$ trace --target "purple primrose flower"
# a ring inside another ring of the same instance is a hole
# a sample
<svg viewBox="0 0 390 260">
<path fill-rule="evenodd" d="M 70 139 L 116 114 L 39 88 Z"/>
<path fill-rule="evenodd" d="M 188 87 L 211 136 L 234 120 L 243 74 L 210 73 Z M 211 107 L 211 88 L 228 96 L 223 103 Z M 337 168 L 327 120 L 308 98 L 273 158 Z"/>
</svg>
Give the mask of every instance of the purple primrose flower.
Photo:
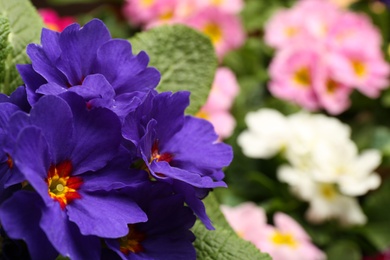
<svg viewBox="0 0 390 260">
<path fill-rule="evenodd" d="M 106 239 L 107 246 L 118 254 L 122 260 L 155 259 L 164 259 L 168 260 L 183 259 L 196 259 L 196 253 L 192 243 L 196 238 L 189 229 L 194 225 L 196 218 L 191 209 L 184 206 L 184 199 L 182 195 L 172 193 L 172 187 L 168 184 L 159 182 L 155 182 L 150 185 L 145 185 L 142 189 L 138 190 L 137 201 L 147 214 L 148 218 L 148 222 L 129 225 L 129 234 L 118 239 Z"/>
<path fill-rule="evenodd" d="M 18 65 L 18 70 L 25 83 L 29 102 L 33 105 L 42 95 L 56 95 L 68 91 L 75 92 L 84 97 L 89 107 L 108 107 L 119 115 L 125 114 L 134 107 L 130 102 L 134 97 L 142 95 L 156 87 L 160 79 L 160 73 L 154 68 L 148 66 L 149 58 L 146 53 L 142 51 L 137 55 L 132 55 L 132 47 L 128 41 L 120 39 L 112 39 L 108 30 L 102 21 L 95 19 L 81 27 L 77 24 L 73 24 L 67 27 L 60 33 L 46 29 L 42 29 L 41 45 L 33 44 L 28 45 L 27 52 L 33 64 Z"/>
<path fill-rule="evenodd" d="M 204 206 L 201 201 L 210 189 L 217 187 L 223 187 L 227 186 L 222 180 L 224 176 L 222 168 L 228 165 L 232 159 L 232 151 L 230 146 L 217 142 L 218 137 L 210 123 L 202 119 L 184 115 L 184 111 L 189 103 L 189 92 L 184 91 L 175 93 L 166 92 L 159 94 L 149 93 L 139 106 L 125 118 L 122 131 L 125 139 L 129 141 L 137 147 L 137 155 L 143 161 L 144 167 L 152 179 L 171 184 L 177 193 L 184 195 L 185 201 L 209 229 L 213 228 L 205 212 Z"/>
<path fill-rule="evenodd" d="M 3 227 L 11 239 L 24 239 L 33 259 L 47 259 L 47 254 L 53 255 L 55 251 L 72 259 L 98 259 L 100 255 L 100 238 L 116 238 L 124 236 L 128 233 L 128 224 L 147 221 L 147 216 L 132 199 L 112 190 L 113 188 L 130 187 L 142 181 L 142 176 L 128 169 L 122 170 L 123 166 L 114 164 L 118 161 L 116 157 L 120 146 L 121 134 L 120 121 L 115 113 L 105 108 L 87 109 L 84 100 L 76 94 L 69 92 L 59 96 L 43 96 L 32 108 L 29 116 L 25 116 L 24 128 L 19 126 L 14 150 L 11 155 L 13 161 L 35 192 L 25 190 L 16 192 L 0 206 L 0 219 Z M 42 239 L 42 243 L 37 242 L 38 237 Z"/>
</svg>

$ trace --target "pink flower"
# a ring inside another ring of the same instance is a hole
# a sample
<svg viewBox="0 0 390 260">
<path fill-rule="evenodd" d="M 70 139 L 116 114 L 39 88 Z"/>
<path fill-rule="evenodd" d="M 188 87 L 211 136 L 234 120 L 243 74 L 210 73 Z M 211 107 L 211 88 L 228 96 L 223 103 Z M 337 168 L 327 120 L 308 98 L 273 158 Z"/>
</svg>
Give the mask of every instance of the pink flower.
<svg viewBox="0 0 390 260">
<path fill-rule="evenodd" d="M 130 23 L 140 26 L 151 27 L 160 24 L 172 22 L 173 19 L 174 21 L 176 8 L 179 4 L 179 0 L 127 0 L 123 10 L 125 17 L 127 17 Z"/>
<path fill-rule="evenodd" d="M 267 23 L 265 26 L 265 32 L 264 39 L 267 44 L 275 48 L 282 48 L 291 44 L 301 38 L 308 38 L 301 35 L 307 34 L 303 25 L 304 20 L 301 13 L 291 10 L 287 10 L 283 9 L 278 11 L 277 11 Z"/>
<path fill-rule="evenodd" d="M 330 29 L 326 40 L 326 44 L 332 49 L 345 49 L 356 48 L 357 44 L 360 48 L 361 43 L 364 42 L 364 47 L 369 50 L 376 51 L 380 49 L 381 43 L 382 41 L 380 33 L 377 28 L 375 28 L 367 16 L 363 14 L 359 14 L 347 11 L 342 13 L 338 16 Z"/>
<path fill-rule="evenodd" d="M 269 85 L 269 89 L 273 95 L 279 98 L 291 101 L 300 105 L 309 110 L 315 110 L 319 108 L 319 102 L 313 85 L 318 82 L 317 77 L 319 69 L 323 62 L 320 53 L 320 51 L 315 48 L 305 47 L 306 48 L 298 47 L 295 48 L 283 49 L 276 54 L 270 65 L 269 71 L 271 78 Z"/>
<path fill-rule="evenodd" d="M 235 207 L 231 207 L 223 205 L 221 207 L 222 212 L 226 219 L 229 224 L 238 235 L 244 239 L 253 243 L 257 240 L 263 229 L 266 224 L 266 216 L 264 211 L 262 208 L 251 202 L 247 202 Z"/>
<path fill-rule="evenodd" d="M 55 31 L 61 32 L 64 28 L 73 23 L 77 21 L 72 17 L 68 16 L 60 17 L 55 10 L 47 8 L 45 9 L 39 9 L 38 11 L 43 20 L 43 21 L 48 28 Z"/>
<path fill-rule="evenodd" d="M 216 132 L 219 136 L 221 140 L 228 137 L 233 133 L 236 123 L 234 118 L 230 115 L 229 111 L 239 91 L 239 87 L 238 83 L 234 74 L 231 70 L 227 68 L 222 67 L 217 70 L 214 81 L 208 99 L 205 104 L 200 110 L 197 116 L 205 119 L 210 121 L 214 126 Z"/>
<path fill-rule="evenodd" d="M 274 222 L 275 226 L 267 225 L 263 227 L 261 232 L 258 235 L 255 244 L 261 251 L 269 253 L 274 260 L 316 260 L 325 259 L 325 254 L 313 245 L 310 238 L 300 225 L 293 219 L 287 215 L 279 212 L 274 215 Z"/>
<path fill-rule="evenodd" d="M 215 7 L 209 7 L 201 10 L 183 22 L 187 25 L 199 30 L 209 36 L 215 48 L 217 55 L 220 59 L 229 51 L 240 47 L 244 42 L 245 36 L 241 22 L 237 16 L 227 13 L 226 13 Z"/>
<path fill-rule="evenodd" d="M 381 91 L 389 86 L 389 82 L 388 78 L 390 73 L 390 66 L 384 59 L 382 53 L 378 50 L 374 52 L 365 48 L 361 48 L 361 46 L 355 46 L 355 48 L 344 49 L 333 55 L 329 55 L 329 60 L 334 66 L 334 72 L 336 79 L 356 88 L 365 95 L 374 98 L 378 97 Z"/>
<path fill-rule="evenodd" d="M 238 14 L 243 8 L 244 4 L 243 0 L 195 0 L 195 2 L 199 2 L 200 8 L 205 7 L 214 6 L 225 12 L 232 14 Z"/>
<path fill-rule="evenodd" d="M 329 113 L 333 115 L 339 114 L 347 109 L 350 105 L 350 101 L 349 97 L 353 89 L 353 88 L 340 81 L 337 80 L 333 70 L 334 64 L 332 63 L 327 63 L 323 66 L 319 65 L 318 75 L 315 77 L 313 87 L 321 107 L 325 109 Z"/>
</svg>

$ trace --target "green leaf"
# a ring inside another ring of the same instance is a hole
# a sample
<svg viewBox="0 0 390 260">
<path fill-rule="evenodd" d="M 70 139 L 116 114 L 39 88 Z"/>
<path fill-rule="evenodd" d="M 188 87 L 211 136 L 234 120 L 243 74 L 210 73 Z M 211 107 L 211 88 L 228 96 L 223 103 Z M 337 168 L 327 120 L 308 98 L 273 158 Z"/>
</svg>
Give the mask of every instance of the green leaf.
<svg viewBox="0 0 390 260">
<path fill-rule="evenodd" d="M 263 260 L 271 260 L 271 258 L 268 254 L 262 253 L 251 243 L 240 238 L 238 236 L 231 228 L 225 219 L 219 208 L 220 206 L 214 194 L 210 194 L 204 201 L 207 212 L 214 225 L 215 229 L 211 231 L 206 229 L 200 221 L 197 221 L 193 229 L 196 238 L 194 245 L 197 251 L 197 260 L 217 260 L 221 259 L 228 260 L 245 259 L 252 260 L 250 259 Z"/>
<path fill-rule="evenodd" d="M 43 26 L 42 20 L 36 10 L 28 0 L 0 0 L 0 92 L 9 94 L 16 88 L 23 83 L 14 65 L 19 64 L 29 63 L 29 59 L 26 54 L 25 51 L 27 44 L 34 42 L 39 42 L 41 30 Z"/>
<path fill-rule="evenodd" d="M 390 205 L 390 179 L 386 179 L 378 190 L 370 194 L 367 198 L 363 205 L 363 208 L 366 213 L 368 217 L 369 221 L 363 228 L 363 232 L 372 243 L 381 251 L 386 249 L 390 247 L 390 234 L 389 230 L 390 224 L 390 208 L 385 205 Z"/>
<path fill-rule="evenodd" d="M 172 91 L 187 90 L 191 91 L 191 103 L 186 112 L 192 114 L 196 113 L 206 100 L 212 84 L 217 65 L 217 61 L 214 49 L 208 37 L 190 28 L 183 25 L 176 25 L 172 26 L 161 26 L 138 34 L 130 39 L 134 52 L 136 53 L 142 50 L 146 51 L 150 58 L 150 65 L 156 67 L 162 75 L 160 83 L 156 90 L 160 91 Z"/>
<path fill-rule="evenodd" d="M 344 240 L 340 240 L 342 241 L 337 241 L 330 246 L 326 251 L 328 260 L 329 259 L 340 260 L 344 259 L 353 260 L 358 260 L 362 259 L 362 257 L 359 249 L 357 245 L 354 243 L 350 241 Z"/>
</svg>

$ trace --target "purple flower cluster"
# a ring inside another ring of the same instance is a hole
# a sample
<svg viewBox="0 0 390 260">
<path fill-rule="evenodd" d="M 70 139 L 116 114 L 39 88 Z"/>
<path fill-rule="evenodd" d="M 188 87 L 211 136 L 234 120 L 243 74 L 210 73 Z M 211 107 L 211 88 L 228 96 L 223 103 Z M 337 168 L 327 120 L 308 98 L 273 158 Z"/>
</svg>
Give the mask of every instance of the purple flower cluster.
<svg viewBox="0 0 390 260">
<path fill-rule="evenodd" d="M 27 47 L 27 53 L 32 61 L 32 65 L 19 65 L 18 70 L 25 83 L 9 96 L 0 94 L 0 220 L 2 229 L 11 240 L 24 240 L 32 259 L 55 259 L 59 254 L 73 259 L 196 259 L 196 254 L 192 243 L 195 238 L 190 229 L 198 216 L 208 229 L 213 229 L 202 201 L 211 189 L 224 186 L 222 168 L 228 165 L 233 157 L 231 147 L 219 142 L 211 124 L 204 120 L 183 114 L 189 103 L 189 93 L 184 91 L 173 93 L 158 93 L 154 90 L 161 77 L 157 70 L 148 66 L 149 58 L 145 52 L 133 55 L 130 43 L 124 40 L 112 39 L 105 25 L 100 20 L 93 20 L 82 27 L 76 24 L 70 25 L 61 33 L 42 29 L 41 45 L 31 44 Z"/>
</svg>

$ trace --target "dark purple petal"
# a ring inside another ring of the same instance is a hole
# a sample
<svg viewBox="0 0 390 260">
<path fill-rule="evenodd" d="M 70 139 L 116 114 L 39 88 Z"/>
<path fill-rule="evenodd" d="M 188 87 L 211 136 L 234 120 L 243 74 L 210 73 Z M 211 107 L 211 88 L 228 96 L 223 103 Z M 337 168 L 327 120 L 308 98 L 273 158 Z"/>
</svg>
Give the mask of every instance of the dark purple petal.
<svg viewBox="0 0 390 260">
<path fill-rule="evenodd" d="M 75 145 L 70 158 L 73 164 L 74 170 L 73 174 L 76 175 L 90 171 L 94 171 L 103 168 L 116 154 L 119 148 L 121 137 L 121 125 L 119 119 L 115 113 L 105 108 L 96 108 L 89 111 L 86 107 L 85 101 L 79 96 L 74 93 L 66 92 L 61 95 L 69 104 L 72 110 L 73 114 L 74 133 Z"/>
<path fill-rule="evenodd" d="M 30 104 L 28 103 L 27 98 L 26 90 L 24 86 L 19 86 L 15 91 L 14 90 L 8 98 L 8 96 L 4 94 L 0 94 L 0 103 L 11 103 L 17 106 L 22 110 L 28 113 L 31 108 Z"/>
<path fill-rule="evenodd" d="M 81 96 L 87 101 L 91 99 L 97 98 L 106 100 L 111 101 L 114 99 L 115 93 L 111 85 L 110 84 L 103 75 L 99 74 L 93 74 L 95 75 L 90 75 L 86 77 L 82 84 L 82 85 L 69 88 L 69 90 L 74 92 Z"/>
<path fill-rule="evenodd" d="M 35 104 L 30 113 L 31 117 L 31 122 L 42 130 L 42 133 L 49 145 L 49 150 L 54 163 L 56 164 L 68 159 L 74 146 L 72 137 L 73 131 L 73 118 L 71 109 L 65 100 L 55 96 L 44 96 Z"/>
<path fill-rule="evenodd" d="M 67 88 L 64 87 L 53 82 L 49 82 L 40 86 L 36 91 L 36 93 L 44 95 L 58 95 L 62 93 L 67 91 Z"/>
<path fill-rule="evenodd" d="M 196 173 L 193 173 L 179 168 L 171 167 L 168 162 L 163 161 L 157 162 L 153 161 L 150 165 L 151 172 L 156 179 L 160 179 L 165 180 L 163 179 L 169 178 L 184 182 L 196 187 L 207 188 L 226 187 L 226 183 L 222 181 L 216 182 L 208 176 L 202 176 Z"/>
<path fill-rule="evenodd" d="M 204 169 L 221 169 L 221 168 L 229 165 L 233 156 L 232 148 L 228 145 L 223 143 L 216 143 L 217 137 L 211 124 L 205 120 L 192 117 L 193 116 L 186 116 L 183 128 L 167 142 L 161 152 L 168 151 L 175 154 L 175 161 L 183 161 L 182 167 L 186 167 L 196 166 L 201 171 Z"/>
<path fill-rule="evenodd" d="M 159 82 L 160 78 L 160 74 L 155 68 L 146 68 L 150 59 L 145 52 L 141 52 L 136 56 L 132 54 L 132 49 L 130 44 L 127 40 L 115 39 L 107 42 L 100 47 L 97 53 L 98 68 L 96 72 L 104 74 L 107 79 L 111 83 L 118 94 L 134 91 L 142 91 L 146 92 L 151 89 L 155 88 Z"/>
<path fill-rule="evenodd" d="M 49 196 L 48 191 L 48 187 L 44 180 L 47 178 L 48 170 L 50 166 L 50 159 L 48 149 L 48 144 L 42 135 L 41 130 L 32 126 L 21 131 L 17 140 L 15 149 L 14 158 L 15 165 L 16 165 L 28 181 L 47 203 L 52 200 Z"/>
<path fill-rule="evenodd" d="M 91 74 L 93 67 L 96 61 L 96 53 L 100 46 L 111 38 L 110 33 L 102 21 L 95 19 L 81 27 L 77 24 L 72 24 L 64 29 L 59 38 L 59 44 L 62 51 L 61 55 L 56 64 L 61 71 L 66 75 L 71 85 L 81 85 L 82 82 L 87 75 Z"/>
<path fill-rule="evenodd" d="M 21 109 L 17 106 L 11 103 L 0 103 L 0 129 L 3 129 L 7 127 L 8 126 L 9 118 L 16 112 L 20 110 Z"/>
<path fill-rule="evenodd" d="M 41 38 L 41 43 L 44 51 L 49 60 L 55 65 L 55 61 L 59 58 L 61 53 L 61 49 L 59 47 L 59 36 L 60 34 L 61 33 L 44 28 L 42 29 Z"/>
<path fill-rule="evenodd" d="M 127 187 L 136 187 L 144 183 L 150 181 L 144 171 L 130 168 L 130 160 L 126 157 L 120 157 L 116 156 L 107 166 L 100 170 L 93 172 L 83 174 L 83 178 L 84 182 L 82 189 L 88 191 L 92 191 L 103 190 L 107 191 Z"/>
<path fill-rule="evenodd" d="M 180 182 L 175 182 L 174 184 L 174 188 L 176 192 L 183 195 L 185 199 L 186 204 L 192 209 L 195 214 L 200 219 L 207 229 L 211 230 L 215 229 L 212 224 L 210 219 L 207 215 L 206 212 L 205 207 L 202 201 L 197 197 L 195 188 L 187 184 Z"/>
<path fill-rule="evenodd" d="M 32 65 L 33 69 L 43 77 L 47 82 L 51 82 L 55 83 L 59 85 L 66 86 L 67 84 L 67 80 L 65 76 L 61 73 L 47 56 L 43 48 L 36 44 L 29 44 L 27 47 L 27 53 L 32 61 Z"/>
<path fill-rule="evenodd" d="M 40 220 L 44 204 L 38 194 L 27 191 L 20 191 L 16 193 L 9 199 L 3 203 L 0 209 L 0 219 L 3 227 L 11 238 L 16 239 L 21 239 L 26 242 L 31 258 L 37 260 L 54 259 L 58 254 L 49 241 L 46 235 L 38 224 Z"/>
<path fill-rule="evenodd" d="M 69 219 L 78 225 L 82 234 L 87 235 L 95 235 L 107 238 L 115 238 L 125 236 L 128 232 L 127 224 L 134 223 L 143 222 L 147 220 L 146 214 L 140 209 L 138 205 L 127 197 L 115 194 L 114 192 L 108 193 L 100 192 L 102 193 L 94 192 L 95 193 L 80 192 L 81 198 L 72 202 L 67 208 L 68 210 Z"/>
<path fill-rule="evenodd" d="M 159 147 L 160 151 L 164 151 L 166 143 L 183 127 L 184 119 L 184 112 L 186 108 L 189 104 L 189 98 L 190 92 L 186 91 L 180 91 L 175 93 L 165 92 L 160 94 L 155 97 L 153 104 L 153 117 L 158 123 L 156 128 L 156 132 L 159 143 Z"/>
<path fill-rule="evenodd" d="M 30 105 L 31 104 L 32 105 L 36 103 L 41 96 L 41 95 L 36 93 L 36 90 L 42 85 L 47 83 L 47 81 L 39 74 L 35 71 L 34 70 L 31 64 L 28 64 L 22 65 L 19 64 L 16 66 L 19 73 L 25 84 L 26 88 L 27 99 Z"/>
<path fill-rule="evenodd" d="M 99 259 L 101 250 L 100 240 L 98 237 L 90 236 L 83 236 L 76 225 L 68 220 L 68 217 L 65 211 L 60 208 L 59 204 L 54 201 L 44 209 L 40 223 L 40 226 L 46 234 L 48 238 L 60 254 L 68 257 L 71 259 Z"/>
</svg>

